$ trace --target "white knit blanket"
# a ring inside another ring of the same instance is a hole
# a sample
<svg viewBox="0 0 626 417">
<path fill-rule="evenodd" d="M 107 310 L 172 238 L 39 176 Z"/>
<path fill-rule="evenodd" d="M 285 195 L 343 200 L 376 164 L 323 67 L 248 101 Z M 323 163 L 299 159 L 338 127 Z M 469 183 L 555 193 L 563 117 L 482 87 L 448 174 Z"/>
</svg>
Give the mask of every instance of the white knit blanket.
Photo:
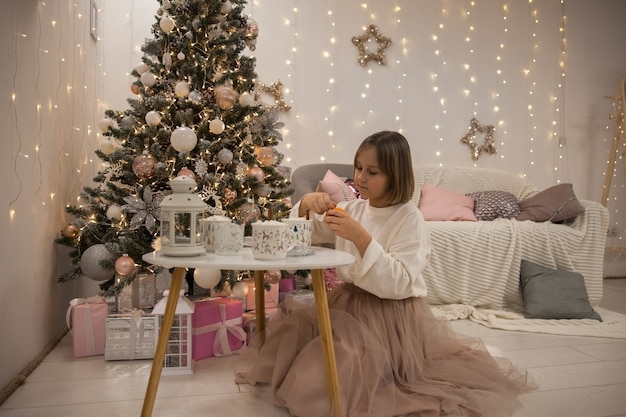
<svg viewBox="0 0 626 417">
<path fill-rule="evenodd" d="M 436 316 L 450 320 L 467 319 L 490 328 L 517 331 L 562 335 L 626 339 L 626 315 L 598 307 L 593 308 L 599 313 L 603 320 L 602 322 L 590 319 L 557 320 L 537 319 L 527 319 L 521 314 L 509 311 L 478 308 L 469 305 L 455 304 L 441 305 L 431 306 L 432 310 Z"/>
</svg>

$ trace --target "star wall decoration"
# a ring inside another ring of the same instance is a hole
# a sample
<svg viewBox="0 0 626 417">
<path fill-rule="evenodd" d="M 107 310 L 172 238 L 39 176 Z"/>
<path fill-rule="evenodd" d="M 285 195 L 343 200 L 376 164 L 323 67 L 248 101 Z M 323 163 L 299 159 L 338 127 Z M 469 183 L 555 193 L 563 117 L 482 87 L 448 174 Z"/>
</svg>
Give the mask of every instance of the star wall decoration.
<svg viewBox="0 0 626 417">
<path fill-rule="evenodd" d="M 376 25 L 370 24 L 366 29 L 364 34 L 360 36 L 354 36 L 352 39 L 352 43 L 358 48 L 359 52 L 358 62 L 362 66 L 366 66 L 370 61 L 374 61 L 381 65 L 386 65 L 385 56 L 385 50 L 391 43 L 391 39 L 380 34 Z M 372 38 L 377 43 L 378 47 L 375 53 L 367 45 L 372 42 Z"/>
<path fill-rule="evenodd" d="M 494 133 L 495 129 L 494 126 L 488 125 L 481 125 L 475 117 L 470 120 L 470 127 L 468 133 L 461 138 L 461 143 L 466 144 L 470 147 L 472 159 L 477 161 L 483 153 L 495 154 L 497 151 L 494 145 Z M 475 141 L 477 132 L 485 135 L 484 140 L 482 145 L 477 145 Z"/>
<path fill-rule="evenodd" d="M 282 90 L 283 86 L 282 82 L 278 81 L 269 86 L 264 84 L 259 81 L 256 86 L 255 99 L 257 102 L 261 101 L 262 94 L 268 94 L 272 96 L 275 104 L 266 107 L 270 110 L 276 109 L 277 110 L 286 112 L 290 110 L 290 106 L 285 103 Z"/>
</svg>

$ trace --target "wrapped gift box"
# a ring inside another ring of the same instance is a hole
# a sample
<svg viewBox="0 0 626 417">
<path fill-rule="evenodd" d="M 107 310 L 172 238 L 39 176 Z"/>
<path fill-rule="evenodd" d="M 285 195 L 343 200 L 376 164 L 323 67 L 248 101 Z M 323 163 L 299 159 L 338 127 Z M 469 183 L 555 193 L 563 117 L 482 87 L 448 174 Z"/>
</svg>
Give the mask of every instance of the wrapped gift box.
<svg viewBox="0 0 626 417">
<path fill-rule="evenodd" d="M 283 300 L 281 304 L 281 313 L 285 315 L 286 314 L 290 314 L 294 309 L 303 307 L 304 306 L 314 306 L 315 304 L 314 292 L 312 290 L 302 289 L 294 290 L 283 294 Z"/>
<path fill-rule="evenodd" d="M 236 353 L 245 347 L 246 337 L 242 324 L 243 305 L 241 300 L 232 298 L 214 298 L 195 302 L 195 308 L 192 318 L 192 359 L 198 360 L 214 356 L 226 356 Z"/>
<path fill-rule="evenodd" d="M 262 291 L 264 291 L 265 309 L 270 309 L 277 308 L 279 303 L 279 284 L 277 283 L 275 284 L 270 284 L 271 289 L 268 291 L 263 288 L 262 287 Z M 256 310 L 255 291 L 256 293 L 255 282 L 252 280 L 248 280 L 244 282 L 246 282 L 248 286 L 248 292 L 245 299 L 245 311 Z"/>
<path fill-rule="evenodd" d="M 156 274 L 138 274 L 130 285 L 123 288 L 118 297 L 118 311 L 122 311 L 125 309 L 149 309 L 154 307 L 156 303 L 156 297 L 157 293 L 156 286 Z"/>
<path fill-rule="evenodd" d="M 90 356 L 95 356 L 104 354 L 105 340 L 105 320 L 109 312 L 109 307 L 105 299 L 99 296 L 95 296 L 88 298 L 77 298 L 70 301 L 70 305 L 66 314 L 66 321 L 72 335 L 73 345 L 73 354 L 75 358 Z"/>
<path fill-rule="evenodd" d="M 153 358 L 156 346 L 157 328 L 156 316 L 143 314 L 142 310 L 136 310 L 130 313 L 120 314 L 111 314 L 105 320 L 105 360 L 123 360 L 146 359 Z"/>
</svg>

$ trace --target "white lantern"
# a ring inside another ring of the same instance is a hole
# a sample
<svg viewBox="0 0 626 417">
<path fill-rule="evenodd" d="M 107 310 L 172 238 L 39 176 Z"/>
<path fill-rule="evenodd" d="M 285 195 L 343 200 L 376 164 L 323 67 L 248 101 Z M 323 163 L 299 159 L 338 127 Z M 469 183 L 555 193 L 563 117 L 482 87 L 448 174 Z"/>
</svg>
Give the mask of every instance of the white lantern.
<svg viewBox="0 0 626 417">
<path fill-rule="evenodd" d="M 196 194 L 191 194 L 196 188 L 195 180 L 187 176 L 183 175 L 172 179 L 169 183 L 173 193 L 165 197 L 160 204 L 161 216 L 160 221 L 161 253 L 170 256 L 193 256 L 205 253 L 202 235 L 202 220 L 208 207 L 206 203 Z"/>
<path fill-rule="evenodd" d="M 184 290 L 181 290 L 176 305 L 175 313 L 165 354 L 162 372 L 163 375 L 170 375 L 193 374 L 192 346 L 192 315 L 196 305 L 184 296 Z M 158 322 L 156 339 L 159 340 L 159 333 L 161 329 L 167 301 L 169 294 L 169 290 L 164 290 L 163 297 L 154 307 L 151 313 L 156 316 Z"/>
</svg>

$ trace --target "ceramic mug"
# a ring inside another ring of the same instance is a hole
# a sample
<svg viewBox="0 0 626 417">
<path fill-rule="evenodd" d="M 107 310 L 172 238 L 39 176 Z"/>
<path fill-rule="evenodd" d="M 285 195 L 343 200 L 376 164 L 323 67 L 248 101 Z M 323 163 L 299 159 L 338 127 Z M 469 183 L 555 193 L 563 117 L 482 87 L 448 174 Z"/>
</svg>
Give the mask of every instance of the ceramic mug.
<svg viewBox="0 0 626 417">
<path fill-rule="evenodd" d="M 296 245 L 289 251 L 288 256 L 303 256 L 308 254 L 311 250 L 311 241 L 313 222 L 312 220 L 308 220 L 303 217 L 301 218 L 285 218 L 280 221 L 288 225 L 291 230 L 296 234 Z"/>
<path fill-rule="evenodd" d="M 296 245 L 296 235 L 287 224 L 277 221 L 265 221 L 261 222 L 252 223 L 252 251 L 254 259 L 267 260 L 277 260 L 286 258 L 288 251 Z"/>
<path fill-rule="evenodd" d="M 218 255 L 238 255 L 243 246 L 244 230 L 244 225 L 235 223 L 231 221 L 226 222 L 224 221 L 218 221 L 213 224 L 214 228 L 214 243 L 213 241 L 214 252 Z"/>
<path fill-rule="evenodd" d="M 224 216 L 214 215 L 201 220 L 202 224 L 202 234 L 203 238 L 204 246 L 207 252 L 214 252 L 215 236 L 215 224 L 218 222 L 230 222 L 231 219 Z"/>
</svg>

